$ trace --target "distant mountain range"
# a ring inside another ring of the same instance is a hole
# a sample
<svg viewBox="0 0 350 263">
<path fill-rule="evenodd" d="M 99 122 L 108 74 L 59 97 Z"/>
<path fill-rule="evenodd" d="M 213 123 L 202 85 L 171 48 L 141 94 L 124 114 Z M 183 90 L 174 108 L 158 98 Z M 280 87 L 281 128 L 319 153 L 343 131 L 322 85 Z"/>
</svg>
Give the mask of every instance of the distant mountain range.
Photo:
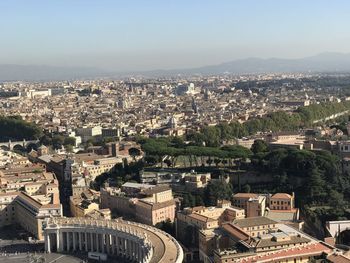
<svg viewBox="0 0 350 263">
<path fill-rule="evenodd" d="M 269 59 L 253 58 L 241 59 L 223 63 L 216 65 L 212 65 L 195 68 L 175 70 L 159 71 L 153 71 L 148 73 L 157 74 L 201 74 L 205 75 L 212 74 L 218 74 L 229 73 L 233 74 L 256 73 L 287 72 L 350 72 L 350 54 L 336 53 L 326 52 L 328 53 L 322 53 L 314 56 L 297 59 L 267 58 Z"/>
<path fill-rule="evenodd" d="M 96 68 L 84 67 L 60 67 L 40 65 L 22 65 L 0 64 L 0 81 L 5 81 L 28 80 L 34 81 L 47 80 L 63 80 L 89 78 L 104 77 L 128 76 L 136 74 L 146 76 L 166 76 L 182 74 L 187 75 L 200 74 L 204 75 L 229 73 L 234 74 L 254 73 L 291 72 L 350 72 L 350 54 L 336 53 L 329 52 L 319 54 L 314 56 L 297 59 L 291 59 L 271 58 L 267 59 L 255 58 L 251 58 L 236 60 L 216 65 L 212 65 L 195 68 L 167 70 L 137 71 L 138 72 L 115 72 Z"/>
</svg>

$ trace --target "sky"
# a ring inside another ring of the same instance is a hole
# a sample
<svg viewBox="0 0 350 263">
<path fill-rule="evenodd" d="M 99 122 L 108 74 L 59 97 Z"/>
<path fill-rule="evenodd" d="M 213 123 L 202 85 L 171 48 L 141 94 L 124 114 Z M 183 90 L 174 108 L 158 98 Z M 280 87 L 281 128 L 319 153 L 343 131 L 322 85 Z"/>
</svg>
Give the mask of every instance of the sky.
<svg viewBox="0 0 350 263">
<path fill-rule="evenodd" d="M 120 71 L 187 68 L 215 64 L 248 57 L 260 57 L 299 58 L 325 52 L 339 52 L 350 53 L 350 1 L 344 0 L 129 0 L 0 0 L 0 64 L 72 66 L 81 66 Z"/>
</svg>

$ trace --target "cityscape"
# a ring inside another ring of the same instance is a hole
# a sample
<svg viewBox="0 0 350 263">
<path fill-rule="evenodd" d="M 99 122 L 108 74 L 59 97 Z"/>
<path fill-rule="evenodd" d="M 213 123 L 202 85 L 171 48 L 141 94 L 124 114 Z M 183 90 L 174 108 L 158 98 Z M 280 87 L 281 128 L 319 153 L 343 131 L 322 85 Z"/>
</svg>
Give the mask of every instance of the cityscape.
<svg viewBox="0 0 350 263">
<path fill-rule="evenodd" d="M 248 1 L 140 1 L 41 1 L 4 1 L 0 5 L 3 11 L 0 47 L 0 263 L 86 263 L 90 262 L 187 263 L 350 263 L 350 73 L 349 4 L 345 1 Z"/>
</svg>

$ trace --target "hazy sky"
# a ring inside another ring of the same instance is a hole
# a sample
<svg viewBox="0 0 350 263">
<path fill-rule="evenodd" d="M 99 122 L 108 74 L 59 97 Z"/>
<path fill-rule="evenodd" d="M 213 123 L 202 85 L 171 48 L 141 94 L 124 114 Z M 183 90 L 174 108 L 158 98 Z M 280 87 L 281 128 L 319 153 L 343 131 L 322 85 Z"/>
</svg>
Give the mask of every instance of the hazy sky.
<svg viewBox="0 0 350 263">
<path fill-rule="evenodd" d="M 324 51 L 341 52 L 350 52 L 350 1 L 345 0 L 187 0 L 67 0 L 0 0 L 0 64 L 37 64 L 81 66 L 91 66 L 122 71 L 127 70 L 173 68 L 182 68 L 212 64 L 248 57 L 273 57 L 294 58 L 317 54 Z"/>
</svg>

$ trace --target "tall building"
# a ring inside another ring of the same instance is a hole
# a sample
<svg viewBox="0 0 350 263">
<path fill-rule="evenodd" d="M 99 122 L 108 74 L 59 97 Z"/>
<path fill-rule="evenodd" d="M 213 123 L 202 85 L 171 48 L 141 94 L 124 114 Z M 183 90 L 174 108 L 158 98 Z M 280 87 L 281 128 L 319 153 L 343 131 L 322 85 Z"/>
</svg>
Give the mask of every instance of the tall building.
<svg viewBox="0 0 350 263">
<path fill-rule="evenodd" d="M 175 218 L 175 210 L 176 206 L 171 189 L 165 185 L 158 186 L 133 183 L 125 183 L 120 190 L 119 188 L 107 187 L 101 190 L 101 208 L 109 208 L 119 214 L 126 215 L 134 217 L 136 221 L 147 224 L 152 225 L 168 220 L 173 222 Z"/>
<path fill-rule="evenodd" d="M 52 217 L 60 217 L 63 215 L 59 197 L 59 190 L 58 181 L 53 173 L 46 172 L 42 166 L 38 165 L 30 165 L 26 164 L 10 168 L 0 170 L 0 226 L 4 226 L 14 224 L 19 224 L 35 238 L 39 240 L 43 240 L 43 229 L 45 225 L 45 219 Z"/>
</svg>

